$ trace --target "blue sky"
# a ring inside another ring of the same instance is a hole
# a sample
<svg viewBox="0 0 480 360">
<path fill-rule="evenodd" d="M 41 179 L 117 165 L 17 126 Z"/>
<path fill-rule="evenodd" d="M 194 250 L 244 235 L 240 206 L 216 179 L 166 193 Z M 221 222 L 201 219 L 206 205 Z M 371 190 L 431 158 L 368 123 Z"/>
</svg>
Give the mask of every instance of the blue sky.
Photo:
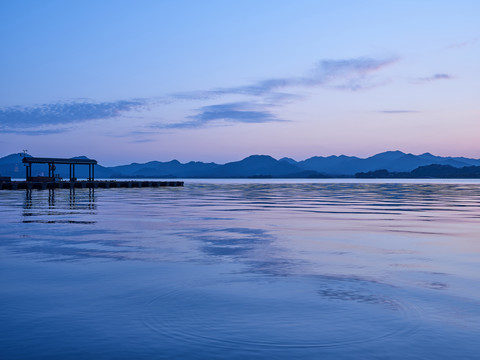
<svg viewBox="0 0 480 360">
<path fill-rule="evenodd" d="M 0 80 L 0 157 L 26 148 L 35 156 L 68 156 L 87 155 L 107 165 L 170 159 L 224 162 L 238 160 L 251 154 L 269 154 L 275 157 L 290 156 L 298 160 L 317 155 L 343 154 L 363 156 L 394 149 L 415 153 L 431 152 L 438 155 L 480 157 L 480 103 L 477 98 L 480 91 L 480 1 L 284 1 L 280 0 L 248 1 L 87 1 L 12 1 L 0 2 Z"/>
</svg>

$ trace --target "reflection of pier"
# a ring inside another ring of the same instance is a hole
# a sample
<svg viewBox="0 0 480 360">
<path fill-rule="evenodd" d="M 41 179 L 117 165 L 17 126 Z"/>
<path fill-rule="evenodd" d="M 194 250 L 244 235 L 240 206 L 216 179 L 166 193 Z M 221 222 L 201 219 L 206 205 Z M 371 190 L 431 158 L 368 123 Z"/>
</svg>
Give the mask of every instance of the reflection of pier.
<svg viewBox="0 0 480 360">
<path fill-rule="evenodd" d="M 54 189 L 68 189 L 83 188 L 96 189 L 101 188 L 105 189 L 114 188 L 132 188 L 155 187 L 179 187 L 184 185 L 184 181 L 125 181 L 107 180 L 105 181 L 99 180 L 93 181 L 12 181 L 0 182 L 0 190 L 30 190 L 35 189 L 39 190 Z"/>
<path fill-rule="evenodd" d="M 75 188 L 71 188 L 73 189 L 70 189 L 69 198 L 69 205 L 70 209 L 74 209 L 78 207 L 76 199 L 76 195 Z M 94 202 L 95 204 L 95 190 L 92 188 L 90 188 L 88 194 L 88 208 L 93 210 L 95 207 Z M 54 193 L 55 190 L 50 190 L 48 191 Z"/>
<path fill-rule="evenodd" d="M 25 190 L 25 195 L 23 217 L 24 215 L 23 223 L 92 223 L 97 222 L 92 219 L 77 219 L 78 215 L 96 215 L 96 202 L 95 189 L 91 188 L 87 189 L 77 189 L 73 188 L 68 191 L 62 190 L 49 189 L 44 192 L 33 191 L 29 189 Z"/>
</svg>

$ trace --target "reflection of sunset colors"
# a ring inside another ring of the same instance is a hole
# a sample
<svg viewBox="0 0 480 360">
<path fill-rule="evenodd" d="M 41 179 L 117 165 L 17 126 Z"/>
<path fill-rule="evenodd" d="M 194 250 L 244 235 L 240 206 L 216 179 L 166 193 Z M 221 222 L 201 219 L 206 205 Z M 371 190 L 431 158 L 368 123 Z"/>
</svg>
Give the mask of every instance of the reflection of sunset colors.
<svg viewBox="0 0 480 360">
<path fill-rule="evenodd" d="M 346 179 L 330 180 L 221 180 L 191 180 L 185 187 L 16 191 L 0 191 L 2 222 L 0 228 L 0 332 L 0 349 L 4 359 L 113 359 L 124 358 L 207 359 L 477 359 L 480 330 L 479 244 L 480 184 L 478 180 L 371 181 Z"/>
<path fill-rule="evenodd" d="M 42 247 L 32 247 L 20 238 L 12 243 L 19 252 L 34 252 L 40 258 L 56 257 L 61 249 L 72 258 L 98 257 L 103 258 L 164 261 L 168 260 L 183 261 L 202 258 L 208 263 L 210 257 L 226 258 L 244 262 L 249 271 L 281 275 L 307 274 L 312 275 L 324 274 L 326 267 L 329 274 L 341 274 L 348 267 L 355 266 L 355 274 L 364 277 L 389 270 L 390 281 L 404 277 L 403 268 L 415 268 L 420 271 L 426 267 L 433 271 L 459 276 L 468 276 L 461 262 L 466 253 L 474 257 L 480 256 L 480 246 L 477 240 L 480 196 L 478 180 L 408 180 L 308 179 L 300 180 L 273 179 L 262 180 L 254 179 L 226 180 L 190 180 L 185 188 L 165 188 L 161 191 L 157 188 L 93 190 L 81 189 L 46 191 L 27 191 L 23 197 L 22 224 L 98 224 L 102 229 L 91 230 L 78 243 L 76 238 L 66 240 L 70 227 L 65 228 L 66 233 L 51 234 Z M 5 203 L 14 203 L 19 195 L 11 192 L 4 192 Z M 151 241 L 148 234 L 155 234 L 155 239 L 174 238 L 175 242 Z M 132 237 L 132 229 L 137 229 L 143 236 Z M 208 201 L 201 200 L 201 194 L 209 193 Z M 119 201 L 126 207 L 117 214 Z M 183 209 L 188 209 L 188 217 L 182 218 Z M 104 243 L 109 236 L 111 244 Z M 448 254 L 452 257 L 443 259 Z"/>
<path fill-rule="evenodd" d="M 317 155 L 345 154 L 365 157 L 387 150 L 398 150 L 419 154 L 427 152 L 442 156 L 480 157 L 477 135 L 480 131 L 478 97 L 480 45 L 478 18 L 480 3 L 476 1 L 439 2 L 435 1 L 412 2 L 350 1 L 330 3 L 308 0 L 299 2 L 277 1 L 244 1 L 236 3 L 211 0 L 207 2 L 186 1 L 126 3 L 111 1 L 74 3 L 59 1 L 0 4 L 0 28 L 4 34 L 0 64 L 0 157 L 27 148 L 32 155 L 55 156 L 89 156 L 106 165 L 177 159 L 183 162 L 193 160 L 223 162 L 238 160 L 252 154 L 268 154 L 278 158 L 286 156 L 300 160 Z"/>
</svg>

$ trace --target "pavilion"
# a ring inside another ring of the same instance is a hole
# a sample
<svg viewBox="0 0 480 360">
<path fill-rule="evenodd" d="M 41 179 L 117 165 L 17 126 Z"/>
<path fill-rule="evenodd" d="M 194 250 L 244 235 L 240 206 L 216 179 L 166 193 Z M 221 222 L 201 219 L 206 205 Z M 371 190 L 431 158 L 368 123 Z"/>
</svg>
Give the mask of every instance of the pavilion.
<svg viewBox="0 0 480 360">
<path fill-rule="evenodd" d="M 75 172 L 75 165 L 88 165 L 89 171 L 88 181 L 94 181 L 94 167 L 97 163 L 97 161 L 92 159 L 74 159 L 58 158 L 24 157 L 22 161 L 26 166 L 26 181 L 31 181 L 35 178 L 32 177 L 32 164 L 48 164 L 49 172 L 48 177 L 54 180 L 55 176 L 56 164 L 66 164 L 70 166 L 70 182 L 76 181 Z"/>
</svg>

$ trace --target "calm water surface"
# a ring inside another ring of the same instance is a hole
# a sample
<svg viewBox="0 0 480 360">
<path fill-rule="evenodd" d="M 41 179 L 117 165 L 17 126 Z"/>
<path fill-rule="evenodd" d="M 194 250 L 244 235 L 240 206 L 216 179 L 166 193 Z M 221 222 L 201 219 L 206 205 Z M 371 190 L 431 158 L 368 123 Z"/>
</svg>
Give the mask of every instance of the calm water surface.
<svg viewBox="0 0 480 360">
<path fill-rule="evenodd" d="M 0 191 L 0 359 L 164 359 L 177 358 L 200 359 L 360 359 L 478 359 L 480 355 L 480 182 L 421 182 L 287 182 L 187 181 L 184 188 L 87 189 L 44 191 Z"/>
</svg>

